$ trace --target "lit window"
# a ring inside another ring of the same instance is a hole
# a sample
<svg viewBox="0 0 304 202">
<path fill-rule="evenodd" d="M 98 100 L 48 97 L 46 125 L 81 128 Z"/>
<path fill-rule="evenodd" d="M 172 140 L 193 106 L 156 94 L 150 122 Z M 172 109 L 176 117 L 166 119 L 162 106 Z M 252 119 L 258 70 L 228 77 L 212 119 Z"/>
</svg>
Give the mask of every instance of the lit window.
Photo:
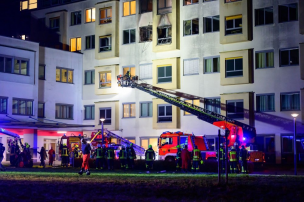
<svg viewBox="0 0 304 202">
<path fill-rule="evenodd" d="M 21 1 L 20 4 L 20 11 L 23 10 L 27 10 L 28 8 L 28 1 Z"/>
<path fill-rule="evenodd" d="M 244 119 L 244 101 L 242 100 L 228 100 L 230 101 L 226 101 L 226 105 L 227 109 L 226 108 L 227 117 L 234 119 Z"/>
<path fill-rule="evenodd" d="M 25 35 L 21 35 L 21 39 L 24 40 L 26 39 L 26 36 Z"/>
<path fill-rule="evenodd" d="M 26 60 L 18 59 L 14 59 L 13 72 L 11 72 L 15 74 L 28 75 L 28 61 Z"/>
<path fill-rule="evenodd" d="M 131 77 L 135 76 L 135 67 L 123 67 L 123 75 L 126 75 L 129 70 Z"/>
<path fill-rule="evenodd" d="M 37 0 L 28 0 L 26 1 L 20 1 L 20 11 L 30 9 L 28 10 L 33 9 L 37 8 Z"/>
<path fill-rule="evenodd" d="M 256 52 L 256 68 L 258 69 L 274 67 L 274 52 L 272 51 L 262 51 L 260 52 Z"/>
<path fill-rule="evenodd" d="M 95 8 L 89 8 L 91 9 L 86 9 L 86 23 L 93 22 L 95 22 Z"/>
<path fill-rule="evenodd" d="M 189 5 L 199 3 L 199 0 L 184 0 L 184 5 Z"/>
<path fill-rule="evenodd" d="M 131 104 L 127 103 L 129 104 L 123 104 L 123 118 L 129 118 L 134 117 L 136 116 L 135 107 L 135 103 L 129 103 Z"/>
<path fill-rule="evenodd" d="M 13 98 L 12 113 L 12 114 L 17 115 L 33 115 L 33 100 L 21 99 L 19 99 Z"/>
<path fill-rule="evenodd" d="M 123 2 L 123 16 L 127 16 L 136 14 L 136 1 L 132 1 L 128 2 Z"/>
<path fill-rule="evenodd" d="M 199 20 L 197 17 L 196 19 L 188 20 L 184 21 L 184 36 L 191 35 L 199 34 Z"/>
<path fill-rule="evenodd" d="M 226 17 L 226 28 L 225 33 L 226 35 L 237 34 L 241 34 L 242 32 L 242 15 L 235 15 L 237 16 L 232 16 Z"/>
<path fill-rule="evenodd" d="M 205 17 L 204 18 L 204 33 L 215 32 L 219 31 L 220 17 L 218 14 L 217 16 Z"/>
<path fill-rule="evenodd" d="M 111 108 L 100 108 L 100 120 L 101 118 L 105 119 L 103 123 L 105 125 L 110 125 L 111 123 Z M 101 121 L 99 121 L 99 124 L 101 124 Z"/>
<path fill-rule="evenodd" d="M 172 28 L 171 26 L 168 26 L 164 27 L 159 27 L 157 28 L 158 36 L 158 45 L 167 44 L 171 44 L 172 40 Z"/>
<path fill-rule="evenodd" d="M 80 51 L 81 51 L 81 38 L 79 37 L 77 38 L 71 38 L 70 43 L 71 52 Z"/>
<path fill-rule="evenodd" d="M 7 103 L 8 99 L 7 97 L 0 97 L 0 114 L 7 114 L 7 107 L 8 101 Z"/>
<path fill-rule="evenodd" d="M 148 26 L 146 27 L 142 27 L 138 28 L 140 29 L 140 42 L 147 42 L 152 41 L 152 26 Z"/>
<path fill-rule="evenodd" d="M 140 13 L 152 12 L 153 8 L 153 0 L 143 0 L 139 1 L 140 3 Z"/>
<path fill-rule="evenodd" d="M 152 102 L 143 102 L 141 103 L 140 104 L 140 117 L 152 117 L 153 112 L 152 109 Z"/>
<path fill-rule="evenodd" d="M 280 50 L 280 66 L 286 66 L 299 65 L 299 49 L 297 48 L 293 48 L 295 49 L 284 49 Z"/>
<path fill-rule="evenodd" d="M 192 104 L 194 106 L 199 106 L 200 105 L 200 101 L 198 99 L 196 100 L 185 100 L 185 102 Z M 184 111 L 184 115 L 191 115 L 191 113 Z"/>
<path fill-rule="evenodd" d="M 85 71 L 85 84 L 94 84 L 95 82 L 95 70 L 87 70 L 89 71 Z"/>
<path fill-rule="evenodd" d="M 69 69 L 61 68 L 57 67 L 56 70 L 56 81 L 59 82 L 69 83 L 73 83 L 73 70 Z"/>
<path fill-rule="evenodd" d="M 265 94 L 263 95 L 257 95 L 256 98 L 256 111 L 259 112 L 266 112 L 275 111 L 275 105 L 274 94 Z"/>
<path fill-rule="evenodd" d="M 38 117 L 40 118 L 44 118 L 45 116 L 45 103 L 38 103 Z"/>
<path fill-rule="evenodd" d="M 33 9 L 37 8 L 37 0 L 29 0 L 29 9 Z"/>
<path fill-rule="evenodd" d="M 92 36 L 86 36 L 86 42 L 85 40 L 86 45 L 86 49 L 95 49 L 95 35 L 90 35 Z"/>
<path fill-rule="evenodd" d="M 297 21 L 298 19 L 298 8 L 297 3 L 292 3 L 294 4 L 280 5 L 279 6 L 279 23 L 293 21 Z"/>
<path fill-rule="evenodd" d="M 85 114 L 84 112 L 85 115 L 84 120 L 94 120 L 95 118 L 95 106 L 93 105 L 86 105 L 88 106 L 84 106 L 85 110 Z"/>
<path fill-rule="evenodd" d="M 60 32 L 60 18 L 58 17 L 54 18 L 50 18 L 49 23 L 49 25 L 50 29 L 51 29 L 58 32 L 59 30 Z"/>
<path fill-rule="evenodd" d="M 165 105 L 158 105 L 158 122 L 172 122 L 172 105 L 167 105 L 163 104 Z"/>
<path fill-rule="evenodd" d="M 81 24 L 81 11 L 77 11 L 75 12 L 71 12 L 71 25 L 74 26 L 72 25 L 77 25 Z"/>
<path fill-rule="evenodd" d="M 130 29 L 132 30 L 124 30 L 123 33 L 123 44 L 126 44 L 135 43 L 135 29 Z"/>
<path fill-rule="evenodd" d="M 161 83 L 172 82 L 172 66 L 161 66 L 163 67 L 158 67 L 157 70 L 158 75 L 157 80 L 158 78 L 158 83 Z"/>
<path fill-rule="evenodd" d="M 281 111 L 296 111 L 300 110 L 300 94 L 299 92 L 295 92 L 293 93 L 281 93 Z"/>
<path fill-rule="evenodd" d="M 241 76 L 243 76 L 243 58 L 241 57 L 237 57 L 235 58 L 226 58 L 226 77 Z"/>
<path fill-rule="evenodd" d="M 101 36 L 100 39 L 100 47 L 99 52 L 110 51 L 111 51 L 111 35 L 107 35 L 109 36 Z"/>
<path fill-rule="evenodd" d="M 112 8 L 102 8 L 104 9 L 100 9 L 100 24 L 102 24 L 111 23 L 112 21 Z"/>
<path fill-rule="evenodd" d="M 156 1 L 158 2 L 158 15 L 162 15 L 164 14 L 171 13 L 172 11 L 172 0 L 160 0 Z"/>
<path fill-rule="evenodd" d="M 211 57 L 213 58 L 208 58 L 204 59 L 204 67 L 205 73 L 211 73 L 220 72 L 220 57 Z"/>
<path fill-rule="evenodd" d="M 39 65 L 39 79 L 41 80 L 45 80 L 45 65 Z"/>
<path fill-rule="evenodd" d="M 111 88 L 111 72 L 100 72 L 99 75 L 100 79 L 100 83 L 99 88 Z"/>
<path fill-rule="evenodd" d="M 73 105 L 61 104 L 56 104 L 56 108 L 55 117 L 57 119 L 73 119 Z"/>
</svg>

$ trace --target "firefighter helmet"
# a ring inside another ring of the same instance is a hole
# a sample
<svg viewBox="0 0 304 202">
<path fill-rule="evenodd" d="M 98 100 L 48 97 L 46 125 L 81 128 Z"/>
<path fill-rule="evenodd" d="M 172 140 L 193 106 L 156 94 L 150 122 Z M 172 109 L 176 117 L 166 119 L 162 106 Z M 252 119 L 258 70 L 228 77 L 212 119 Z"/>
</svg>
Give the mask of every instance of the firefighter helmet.
<svg viewBox="0 0 304 202">
<path fill-rule="evenodd" d="M 102 147 L 101 146 L 101 144 L 98 144 L 98 148 Z"/>
<path fill-rule="evenodd" d="M 178 150 L 180 147 L 181 149 L 180 145 L 177 145 Z"/>
<path fill-rule="evenodd" d="M 63 146 L 67 146 L 66 142 L 65 144 L 64 142 Z"/>
<path fill-rule="evenodd" d="M 149 145 L 149 149 L 152 149 L 152 145 Z"/>
</svg>

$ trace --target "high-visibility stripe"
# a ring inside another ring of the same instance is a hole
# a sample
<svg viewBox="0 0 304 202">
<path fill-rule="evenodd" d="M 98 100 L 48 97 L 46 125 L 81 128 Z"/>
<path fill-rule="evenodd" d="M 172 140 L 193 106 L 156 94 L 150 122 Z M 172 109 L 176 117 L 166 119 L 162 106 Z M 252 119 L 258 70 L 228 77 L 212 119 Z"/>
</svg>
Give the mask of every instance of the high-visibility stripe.
<svg viewBox="0 0 304 202">
<path fill-rule="evenodd" d="M 226 20 L 230 20 L 243 18 L 242 17 L 242 15 L 237 15 L 233 16 L 230 16 L 226 17 Z"/>
<path fill-rule="evenodd" d="M 157 69 L 158 67 L 162 67 L 171 66 L 172 68 L 172 64 L 169 64 L 165 65 L 157 65 Z"/>
<path fill-rule="evenodd" d="M 231 60 L 238 59 L 242 59 L 244 57 L 232 57 L 230 58 L 225 58 L 225 60 Z"/>
</svg>

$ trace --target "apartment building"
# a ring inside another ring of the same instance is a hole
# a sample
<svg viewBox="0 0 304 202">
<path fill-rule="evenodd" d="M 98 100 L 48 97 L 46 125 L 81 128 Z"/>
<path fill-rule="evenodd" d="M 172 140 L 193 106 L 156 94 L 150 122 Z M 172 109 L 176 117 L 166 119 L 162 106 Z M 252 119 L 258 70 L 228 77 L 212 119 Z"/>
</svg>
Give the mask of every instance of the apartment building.
<svg viewBox="0 0 304 202">
<path fill-rule="evenodd" d="M 256 127 L 257 134 L 256 143 L 259 150 L 265 151 L 267 162 L 284 163 L 292 162 L 293 154 L 293 122 L 292 113 L 299 113 L 297 127 L 298 133 L 297 140 L 298 160 L 304 162 L 304 132 L 301 124 L 304 114 L 302 108 L 303 98 L 303 59 L 301 59 L 304 39 L 303 2 L 296 0 L 273 0 L 269 1 L 255 0 L 145 0 L 138 1 L 124 0 L 119 1 L 99 0 L 85 0 L 81 1 L 65 0 L 52 1 L 48 0 L 37 1 L 37 9 L 32 9 L 32 16 L 42 22 L 52 31 L 58 34 L 59 41 L 72 52 L 82 52 L 82 58 L 81 87 L 77 88 L 83 97 L 77 101 L 75 96 L 69 99 L 73 102 L 77 102 L 77 110 L 83 112 L 77 121 L 85 125 L 96 125 L 83 130 L 83 134 L 90 135 L 92 131 L 101 128 L 100 118 L 105 118 L 104 127 L 146 148 L 150 144 L 157 150 L 158 138 L 163 131 L 182 131 L 206 136 L 214 150 L 218 128 L 200 120 L 196 117 L 146 93 L 135 89 L 117 87 L 116 76 L 130 71 L 132 75 L 138 75 L 140 81 L 159 87 L 178 91 L 203 97 L 203 101 L 195 100 L 186 101 Z M 46 89 L 42 95 L 51 97 L 65 95 L 68 91 Z M 49 108 L 49 112 L 53 115 L 55 109 Z M 58 60 L 53 55 L 51 61 Z M 58 117 L 58 121 L 67 122 Z M 45 57 L 52 53 L 46 52 Z"/>
</svg>

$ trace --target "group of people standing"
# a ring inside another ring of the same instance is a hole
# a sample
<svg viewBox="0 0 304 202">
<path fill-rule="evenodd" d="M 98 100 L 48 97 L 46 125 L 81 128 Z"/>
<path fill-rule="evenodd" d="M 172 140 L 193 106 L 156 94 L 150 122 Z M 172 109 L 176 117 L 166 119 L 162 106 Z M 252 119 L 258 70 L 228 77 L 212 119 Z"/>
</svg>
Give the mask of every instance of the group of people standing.
<svg viewBox="0 0 304 202">
<path fill-rule="evenodd" d="M 53 163 L 55 159 L 55 152 L 51 146 L 51 148 L 48 152 L 48 154 L 46 151 L 44 147 L 41 147 L 40 153 L 39 151 L 38 154 L 40 154 L 40 162 L 41 160 L 40 167 L 41 165 L 44 169 L 45 167 L 45 161 L 49 156 L 49 166 L 53 166 Z"/>
<path fill-rule="evenodd" d="M 191 170 L 193 172 L 198 172 L 199 170 L 199 165 L 204 163 L 203 162 L 201 152 L 195 144 L 194 149 L 192 152 L 188 151 L 188 147 L 186 144 L 183 149 L 182 149 L 180 145 L 178 145 L 177 148 L 177 152 L 175 161 L 176 163 L 176 171 L 188 172 L 190 170 L 190 166 L 192 163 Z"/>
</svg>

